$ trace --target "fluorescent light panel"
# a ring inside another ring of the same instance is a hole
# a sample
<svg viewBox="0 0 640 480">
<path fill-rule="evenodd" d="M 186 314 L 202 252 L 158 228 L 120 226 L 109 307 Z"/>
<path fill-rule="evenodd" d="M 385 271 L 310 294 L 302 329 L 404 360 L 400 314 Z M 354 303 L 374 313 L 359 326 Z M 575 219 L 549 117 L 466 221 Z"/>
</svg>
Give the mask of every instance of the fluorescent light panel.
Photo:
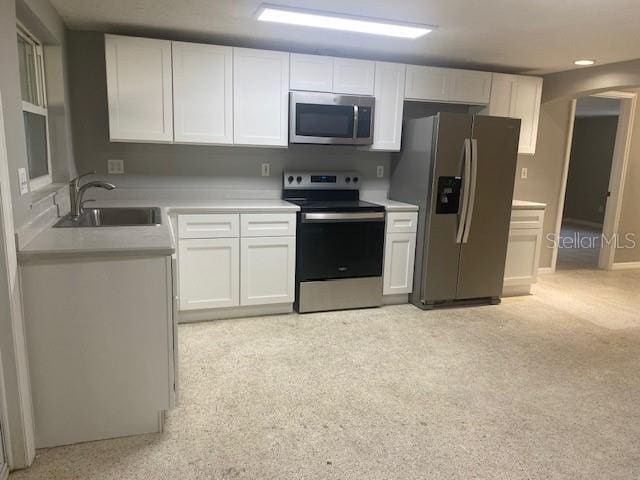
<svg viewBox="0 0 640 480">
<path fill-rule="evenodd" d="M 371 20 L 364 18 L 289 9 L 265 5 L 259 10 L 257 18 L 261 21 L 280 23 L 361 33 L 416 39 L 432 31 L 434 27 L 423 25 L 413 25 L 387 22 L 378 20 Z"/>
</svg>

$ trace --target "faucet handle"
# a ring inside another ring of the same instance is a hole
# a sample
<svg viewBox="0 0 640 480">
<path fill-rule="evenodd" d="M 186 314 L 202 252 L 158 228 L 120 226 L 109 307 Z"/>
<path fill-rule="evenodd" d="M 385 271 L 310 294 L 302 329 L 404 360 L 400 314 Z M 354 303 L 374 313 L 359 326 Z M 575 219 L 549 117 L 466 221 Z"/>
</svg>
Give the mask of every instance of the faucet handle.
<svg viewBox="0 0 640 480">
<path fill-rule="evenodd" d="M 90 175 L 96 174 L 96 171 L 94 170 L 80 175 L 73 179 L 68 183 L 73 186 L 77 186 L 79 182 L 80 179 Z"/>
</svg>

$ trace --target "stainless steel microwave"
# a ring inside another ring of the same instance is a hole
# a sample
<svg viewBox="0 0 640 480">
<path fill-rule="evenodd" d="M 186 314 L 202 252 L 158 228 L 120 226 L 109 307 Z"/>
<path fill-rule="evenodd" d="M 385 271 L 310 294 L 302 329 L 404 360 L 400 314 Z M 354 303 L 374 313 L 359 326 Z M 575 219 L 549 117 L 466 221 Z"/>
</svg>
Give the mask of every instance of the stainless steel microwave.
<svg viewBox="0 0 640 480">
<path fill-rule="evenodd" d="M 290 143 L 349 145 L 369 145 L 373 143 L 375 97 L 369 96 L 361 96 L 314 92 L 290 91 L 290 126 L 289 139 Z"/>
</svg>

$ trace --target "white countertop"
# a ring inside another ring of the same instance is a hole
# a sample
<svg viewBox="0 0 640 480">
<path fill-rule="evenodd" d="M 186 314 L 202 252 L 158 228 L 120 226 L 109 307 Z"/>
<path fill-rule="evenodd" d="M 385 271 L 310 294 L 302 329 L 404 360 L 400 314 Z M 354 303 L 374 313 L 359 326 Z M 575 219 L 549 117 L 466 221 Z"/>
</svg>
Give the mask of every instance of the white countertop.
<svg viewBox="0 0 640 480">
<path fill-rule="evenodd" d="M 278 199 L 266 200 L 225 200 L 189 201 L 174 201 L 170 203 L 128 200 L 96 202 L 95 206 L 110 207 L 134 207 L 155 206 L 163 208 L 162 224 L 157 226 L 141 226 L 78 228 L 54 228 L 50 225 L 18 252 L 21 260 L 36 257 L 59 255 L 109 254 L 126 255 L 147 254 L 164 256 L 174 254 L 175 248 L 168 217 L 170 213 L 294 213 L 300 209 L 297 205 Z"/>
<path fill-rule="evenodd" d="M 546 208 L 546 204 L 542 203 L 534 202 L 519 200 L 513 200 L 512 208 L 518 210 L 543 210 Z"/>
<path fill-rule="evenodd" d="M 370 199 L 364 198 L 363 200 L 371 203 L 379 205 L 384 206 L 387 212 L 397 212 L 418 211 L 419 207 L 416 205 L 406 203 L 388 199 Z"/>
</svg>

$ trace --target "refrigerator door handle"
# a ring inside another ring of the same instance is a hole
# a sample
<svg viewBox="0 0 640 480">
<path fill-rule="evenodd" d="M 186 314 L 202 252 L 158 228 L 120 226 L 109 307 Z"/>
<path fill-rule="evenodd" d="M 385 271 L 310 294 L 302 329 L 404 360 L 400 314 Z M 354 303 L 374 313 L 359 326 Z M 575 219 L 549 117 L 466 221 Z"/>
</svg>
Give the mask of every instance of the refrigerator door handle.
<svg viewBox="0 0 640 480">
<path fill-rule="evenodd" d="M 469 192 L 469 199 L 468 212 L 466 218 L 466 222 L 463 239 L 463 243 L 467 243 L 469 236 L 472 221 L 474 212 L 477 179 L 478 167 L 478 150 L 477 139 L 473 138 L 471 141 L 471 176 Z"/>
<path fill-rule="evenodd" d="M 468 182 L 471 177 L 471 157 L 472 153 L 471 144 L 471 140 L 467 138 L 464 141 L 464 169 L 462 181 L 462 186 L 463 196 L 456 238 L 456 243 L 460 244 L 463 240 L 463 235 L 466 223 L 469 198 L 469 186 Z"/>
</svg>

